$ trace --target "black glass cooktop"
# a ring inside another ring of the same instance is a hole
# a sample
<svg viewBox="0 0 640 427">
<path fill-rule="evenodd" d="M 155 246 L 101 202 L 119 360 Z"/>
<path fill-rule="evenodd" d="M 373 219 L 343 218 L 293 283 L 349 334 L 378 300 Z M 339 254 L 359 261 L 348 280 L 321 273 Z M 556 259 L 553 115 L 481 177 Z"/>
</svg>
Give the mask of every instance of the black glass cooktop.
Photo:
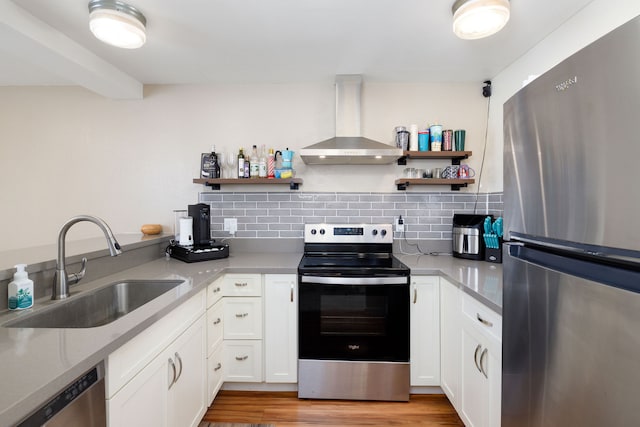
<svg viewBox="0 0 640 427">
<path fill-rule="evenodd" d="M 299 274 L 329 274 L 358 275 L 379 275 L 383 274 L 392 275 L 409 275 L 410 269 L 391 254 L 339 254 L 307 255 L 303 255 L 298 267 Z"/>
</svg>

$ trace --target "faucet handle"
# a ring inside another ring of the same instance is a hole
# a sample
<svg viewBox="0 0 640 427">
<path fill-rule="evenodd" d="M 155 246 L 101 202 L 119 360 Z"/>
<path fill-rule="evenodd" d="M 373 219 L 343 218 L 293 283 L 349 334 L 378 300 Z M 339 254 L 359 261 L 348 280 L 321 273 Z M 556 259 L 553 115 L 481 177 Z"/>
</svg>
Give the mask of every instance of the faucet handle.
<svg viewBox="0 0 640 427">
<path fill-rule="evenodd" d="M 85 275 L 87 262 L 87 258 L 83 256 L 81 265 L 81 269 L 79 272 L 75 273 L 69 273 L 67 277 L 67 282 L 70 284 L 75 284 L 79 282 Z"/>
</svg>

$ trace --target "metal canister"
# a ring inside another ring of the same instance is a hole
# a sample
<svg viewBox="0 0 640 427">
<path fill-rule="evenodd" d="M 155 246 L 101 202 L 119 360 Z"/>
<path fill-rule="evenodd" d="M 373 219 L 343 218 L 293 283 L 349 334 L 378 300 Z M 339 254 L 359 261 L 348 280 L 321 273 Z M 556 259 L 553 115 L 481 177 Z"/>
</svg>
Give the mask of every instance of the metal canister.
<svg viewBox="0 0 640 427">
<path fill-rule="evenodd" d="M 444 130 L 442 135 L 443 141 L 442 150 L 445 151 L 452 151 L 453 145 L 453 130 Z"/>
</svg>

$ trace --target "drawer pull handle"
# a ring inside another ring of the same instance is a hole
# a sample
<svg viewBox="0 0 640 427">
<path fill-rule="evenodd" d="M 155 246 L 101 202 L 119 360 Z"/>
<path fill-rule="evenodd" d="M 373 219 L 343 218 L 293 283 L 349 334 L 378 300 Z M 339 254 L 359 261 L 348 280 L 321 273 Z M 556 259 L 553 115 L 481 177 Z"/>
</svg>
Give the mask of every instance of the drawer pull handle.
<svg viewBox="0 0 640 427">
<path fill-rule="evenodd" d="M 237 318 L 243 318 L 248 316 L 248 313 L 239 313 L 234 316 Z"/>
<path fill-rule="evenodd" d="M 170 357 L 168 360 L 169 365 L 172 369 L 173 376 L 171 381 L 168 387 L 168 389 L 172 389 L 171 388 L 176 381 L 177 380 L 176 375 L 177 372 L 176 369 L 175 365 L 172 359 Z"/>
<path fill-rule="evenodd" d="M 248 286 L 248 283 L 246 282 L 235 282 L 235 286 L 238 287 L 244 287 Z"/>
<path fill-rule="evenodd" d="M 482 318 L 478 312 L 477 314 L 477 320 L 481 322 L 483 324 L 489 327 L 493 327 L 493 323 L 487 320 Z"/>
<path fill-rule="evenodd" d="M 217 325 L 221 323 L 221 319 L 219 318 L 217 318 L 217 319 L 213 321 L 213 325 Z"/>
<path fill-rule="evenodd" d="M 222 366 L 221 367 L 221 363 L 218 363 L 216 367 L 215 366 L 214 371 L 216 371 L 220 370 Z"/>
<path fill-rule="evenodd" d="M 248 359 L 248 355 L 244 355 L 246 356 L 237 356 L 234 358 L 238 361 L 243 361 Z"/>
</svg>

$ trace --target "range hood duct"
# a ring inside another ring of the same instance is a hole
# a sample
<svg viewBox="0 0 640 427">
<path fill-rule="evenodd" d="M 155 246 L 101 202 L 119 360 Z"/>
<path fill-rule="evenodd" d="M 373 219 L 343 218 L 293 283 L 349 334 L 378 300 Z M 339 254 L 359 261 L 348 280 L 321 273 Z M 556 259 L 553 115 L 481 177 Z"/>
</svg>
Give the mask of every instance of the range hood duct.
<svg viewBox="0 0 640 427">
<path fill-rule="evenodd" d="M 355 164 L 388 164 L 394 162 L 403 155 L 402 149 L 366 138 L 361 136 L 361 120 L 360 122 L 362 75 L 337 75 L 335 83 L 336 89 L 336 136 L 301 149 L 299 154 L 305 164 L 340 164 L 344 165 Z"/>
</svg>

